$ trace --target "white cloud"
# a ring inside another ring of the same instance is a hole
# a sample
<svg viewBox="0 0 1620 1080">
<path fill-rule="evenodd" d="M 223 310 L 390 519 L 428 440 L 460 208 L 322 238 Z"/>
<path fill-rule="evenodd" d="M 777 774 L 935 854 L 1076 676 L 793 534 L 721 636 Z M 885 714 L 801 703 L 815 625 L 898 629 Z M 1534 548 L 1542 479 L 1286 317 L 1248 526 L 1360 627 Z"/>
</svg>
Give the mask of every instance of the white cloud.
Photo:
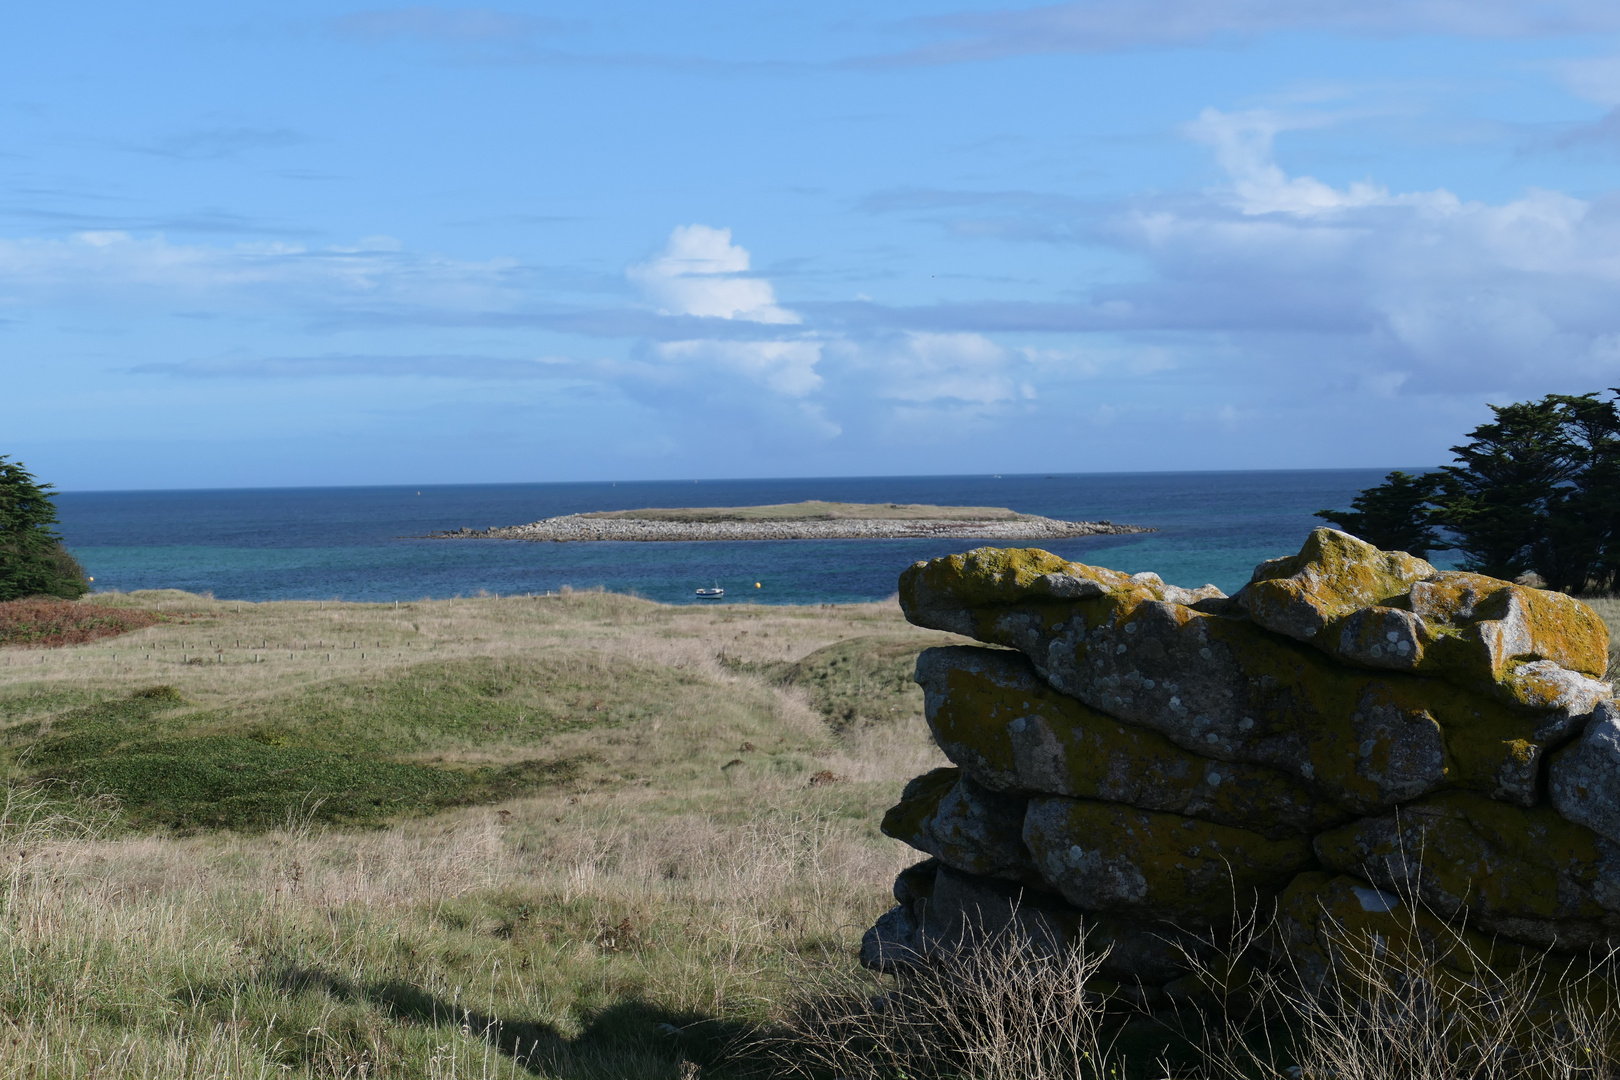
<svg viewBox="0 0 1620 1080">
<path fill-rule="evenodd" d="M 1340 343 L 1319 353 L 1338 356 L 1355 385 L 1372 394 L 1522 391 L 1555 378 L 1607 379 L 1617 374 L 1612 354 L 1601 345 L 1620 329 L 1620 205 L 1534 188 L 1502 204 L 1464 201 L 1445 189 L 1394 194 L 1370 182 L 1334 187 L 1311 177 L 1289 175 L 1273 158 L 1272 139 L 1291 124 L 1267 113 L 1224 114 L 1207 109 L 1189 133 L 1212 147 L 1229 180 L 1205 202 L 1137 208 L 1115 220 L 1121 242 L 1148 257 L 1156 273 L 1148 280 L 1114 290 L 1110 300 L 1127 305 L 1121 322 L 1140 330 L 1202 331 L 1232 336 L 1250 362 L 1272 356 L 1299 370 L 1299 333 Z"/>
<path fill-rule="evenodd" d="M 1370 205 L 1388 200 L 1388 190 L 1365 183 L 1354 184 L 1342 192 L 1311 177 L 1288 177 L 1272 158 L 1274 136 L 1290 127 L 1307 126 L 1299 121 L 1291 123 L 1268 111 L 1227 114 L 1206 107 L 1196 122 L 1188 126 L 1189 136 L 1214 148 L 1216 159 L 1231 180 L 1231 190 L 1244 214 L 1260 214 L 1273 212 L 1310 213 Z"/>
<path fill-rule="evenodd" d="M 911 333 L 906 334 L 897 349 L 879 353 L 879 395 L 890 399 L 918 403 L 952 400 L 982 406 L 1011 401 L 1022 395 L 1018 371 L 1026 362 L 1024 357 L 977 333 Z"/>
<path fill-rule="evenodd" d="M 691 401 L 737 403 L 731 411 L 758 412 L 759 391 L 800 402 L 797 420 L 824 438 L 837 433 L 837 425 L 828 420 L 820 406 L 805 399 L 824 385 L 817 367 L 822 358 L 822 341 L 801 334 L 781 339 L 757 340 L 718 338 L 689 339 L 652 343 L 642 355 L 651 363 L 623 367 L 620 376 L 640 380 Z M 675 227 L 662 251 L 649 261 L 631 266 L 625 274 L 665 315 L 715 318 L 739 322 L 786 326 L 799 324 L 800 316 L 779 306 L 769 281 L 745 276 L 751 265 L 748 251 L 732 242 L 731 230 L 695 224 Z M 760 415 L 781 416 L 774 408 Z"/>
<path fill-rule="evenodd" d="M 740 376 L 785 396 L 802 397 L 818 389 L 823 381 L 815 368 L 821 357 L 821 345 L 814 341 L 745 341 L 690 340 L 656 344 L 652 350 L 661 359 L 701 378 L 725 378 L 731 375 Z"/>
<path fill-rule="evenodd" d="M 763 279 L 740 276 L 750 269 L 750 253 L 731 242 L 731 229 L 696 224 L 674 228 L 664 250 L 648 262 L 631 266 L 626 275 L 666 314 L 731 319 L 772 324 L 795 324 L 801 321 L 798 315 L 777 305 L 772 285 Z"/>
<path fill-rule="evenodd" d="M 519 265 L 508 257 L 474 262 L 408 252 L 392 237 L 368 237 L 354 245 L 313 248 L 291 243 L 245 243 L 228 246 L 172 243 L 162 235 L 142 236 L 115 230 L 78 233 L 67 239 L 0 239 L 0 304 L 131 300 L 144 303 L 156 295 L 165 301 L 208 302 L 222 307 L 333 306 L 362 302 L 459 309 L 510 306 L 520 297 L 510 277 Z"/>
</svg>

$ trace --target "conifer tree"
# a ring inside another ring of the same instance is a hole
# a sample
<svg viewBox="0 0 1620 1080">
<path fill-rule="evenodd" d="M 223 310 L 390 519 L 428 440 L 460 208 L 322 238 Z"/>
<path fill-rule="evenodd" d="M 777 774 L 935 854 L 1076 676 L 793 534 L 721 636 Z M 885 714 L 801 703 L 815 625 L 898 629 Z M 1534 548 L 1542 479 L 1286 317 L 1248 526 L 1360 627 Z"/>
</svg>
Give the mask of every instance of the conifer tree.
<svg viewBox="0 0 1620 1080">
<path fill-rule="evenodd" d="M 1426 558 L 1431 551 L 1444 546 L 1434 523 L 1432 503 L 1441 478 L 1436 474 L 1414 475 L 1398 470 L 1387 475 L 1384 485 L 1362 491 L 1352 503 L 1351 511 L 1320 510 L 1314 516 L 1327 520 L 1340 529 L 1385 550 L 1405 551 L 1419 558 Z"/>
<path fill-rule="evenodd" d="M 1425 557 L 1432 550 L 1450 548 L 1462 552 L 1464 569 L 1510 580 L 1531 572 L 1549 589 L 1576 592 L 1611 589 L 1620 577 L 1620 408 L 1594 394 L 1550 395 L 1538 401 L 1491 407 L 1495 419 L 1468 432 L 1468 442 L 1452 448 L 1456 463 L 1420 477 L 1393 471 L 1382 485 L 1360 492 L 1349 511 L 1322 510 L 1317 515 L 1377 546 Z"/>
<path fill-rule="evenodd" d="M 62 544 L 60 536 L 51 528 L 58 522 L 56 509 L 51 500 L 51 484 L 42 485 L 20 464 L 0 455 L 0 601 L 35 595 L 50 595 L 75 599 L 88 591 L 88 583 L 81 567 Z"/>
</svg>

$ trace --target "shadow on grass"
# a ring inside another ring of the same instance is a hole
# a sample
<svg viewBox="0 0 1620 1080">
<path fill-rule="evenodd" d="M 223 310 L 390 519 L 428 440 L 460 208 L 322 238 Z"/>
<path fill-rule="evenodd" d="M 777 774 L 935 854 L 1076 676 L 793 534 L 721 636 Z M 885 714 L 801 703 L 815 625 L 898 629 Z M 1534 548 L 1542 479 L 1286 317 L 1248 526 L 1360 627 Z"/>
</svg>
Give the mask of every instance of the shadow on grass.
<svg viewBox="0 0 1620 1080">
<path fill-rule="evenodd" d="M 674 1011 L 631 997 L 587 1016 L 580 1035 L 570 1038 L 543 1021 L 498 1015 L 438 996 L 403 979 L 358 983 L 319 969 L 296 965 L 269 970 L 258 982 L 282 999 L 313 994 L 376 1013 L 395 1023 L 433 1030 L 452 1029 L 485 1042 L 530 1074 L 567 1078 L 679 1075 L 685 1061 L 703 1067 L 710 1076 L 752 1076 L 759 1071 L 734 1055 L 749 1030 L 744 1023 Z M 331 1041 L 345 1038 L 339 1033 L 305 1044 L 295 1055 L 318 1067 L 334 1057 Z M 375 1041 L 352 1024 L 356 1053 L 340 1055 L 347 1064 L 362 1064 L 366 1058 L 365 1045 Z M 190 994 L 193 1001 L 231 999 L 232 993 L 224 987 Z"/>
</svg>

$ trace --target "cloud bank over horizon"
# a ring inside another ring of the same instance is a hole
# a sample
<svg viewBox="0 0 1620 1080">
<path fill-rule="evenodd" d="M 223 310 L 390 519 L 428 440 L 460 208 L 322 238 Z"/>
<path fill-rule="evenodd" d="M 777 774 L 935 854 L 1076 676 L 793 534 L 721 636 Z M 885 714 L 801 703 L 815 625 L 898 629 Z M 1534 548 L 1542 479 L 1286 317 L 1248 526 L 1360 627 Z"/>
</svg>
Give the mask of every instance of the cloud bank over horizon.
<svg viewBox="0 0 1620 1080">
<path fill-rule="evenodd" d="M 1099 53 L 1202 44 L 1221 39 L 1241 41 L 1269 34 L 1293 32 L 1331 32 L 1376 38 L 1434 35 L 1489 39 L 1515 39 L 1620 33 L 1620 10 L 1599 0 L 1566 0 L 1544 3 L 1521 0 L 1370 0 L 1355 4 L 1318 0 L 1079 0 L 1075 2 L 982 11 L 960 11 L 916 18 L 918 27 L 944 39 L 889 58 L 890 63 L 954 63 L 1053 53 Z"/>
<path fill-rule="evenodd" d="M 208 111 L 174 101 L 143 102 L 117 136 L 62 151 L 61 133 L 100 123 L 47 81 L 44 107 L 14 100 L 8 117 L 22 152 L 0 157 L 0 363 L 15 391 L 1 407 L 8 451 L 70 488 L 306 483 L 1410 465 L 1438 461 L 1493 402 L 1620 385 L 1620 197 L 1611 181 L 1620 79 L 1620 16 L 1600 5 L 1404 5 L 1092 3 L 971 13 L 922 10 L 854 33 L 829 16 L 813 39 L 829 56 L 762 74 L 720 68 L 743 34 L 789 53 L 813 37 L 735 21 L 707 50 L 720 67 L 695 73 L 623 57 L 691 58 L 700 41 L 597 32 L 589 15 L 424 7 L 293 14 L 326 33 L 257 25 L 229 33 L 322 66 L 368 64 L 387 81 L 352 83 L 323 110 L 260 98 L 248 85 Z M 623 63 L 475 63 L 457 49 L 544 42 Z M 1086 93 L 1123 82 L 1155 87 L 1156 99 L 1120 109 Z M 636 91 L 644 117 L 625 111 L 605 88 Z M 1483 56 L 1512 95 L 1476 77 Z M 166 8 L 176 26 L 205 17 Z"/>
</svg>

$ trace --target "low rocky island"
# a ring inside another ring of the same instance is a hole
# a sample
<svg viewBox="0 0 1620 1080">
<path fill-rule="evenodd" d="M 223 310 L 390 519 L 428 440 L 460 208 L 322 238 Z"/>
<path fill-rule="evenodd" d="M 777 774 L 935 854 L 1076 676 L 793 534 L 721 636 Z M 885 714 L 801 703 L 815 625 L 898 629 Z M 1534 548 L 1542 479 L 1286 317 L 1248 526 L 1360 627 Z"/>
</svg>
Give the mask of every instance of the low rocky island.
<svg viewBox="0 0 1620 1080">
<path fill-rule="evenodd" d="M 816 539 L 961 538 L 991 541 L 1022 541 L 1150 532 L 1152 528 L 1101 521 L 1069 521 L 1018 513 L 1007 508 L 897 504 L 869 504 L 810 501 L 791 504 L 738 507 L 656 508 L 574 514 L 544 519 L 528 524 L 476 530 L 469 528 L 430 534 L 431 538 L 548 541 L 713 541 Z"/>
</svg>

